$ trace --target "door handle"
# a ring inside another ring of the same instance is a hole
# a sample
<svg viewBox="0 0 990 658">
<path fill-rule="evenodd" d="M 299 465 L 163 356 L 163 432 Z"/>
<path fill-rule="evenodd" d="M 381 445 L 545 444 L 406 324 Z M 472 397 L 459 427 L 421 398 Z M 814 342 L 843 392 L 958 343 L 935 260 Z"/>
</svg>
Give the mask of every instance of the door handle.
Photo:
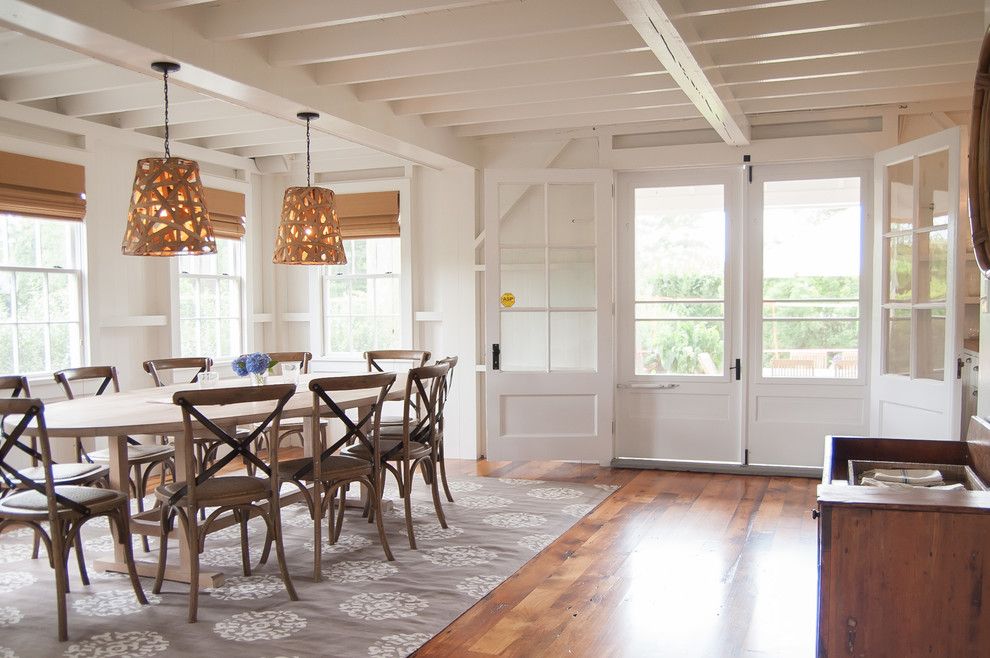
<svg viewBox="0 0 990 658">
<path fill-rule="evenodd" d="M 741 363 L 741 359 L 737 358 L 736 357 L 734 366 L 730 366 L 729 370 L 734 372 L 734 379 L 738 382 L 741 378 L 741 374 L 742 368 Z"/>
<path fill-rule="evenodd" d="M 500 370 L 500 345 L 496 343 L 492 345 L 492 370 Z"/>
</svg>

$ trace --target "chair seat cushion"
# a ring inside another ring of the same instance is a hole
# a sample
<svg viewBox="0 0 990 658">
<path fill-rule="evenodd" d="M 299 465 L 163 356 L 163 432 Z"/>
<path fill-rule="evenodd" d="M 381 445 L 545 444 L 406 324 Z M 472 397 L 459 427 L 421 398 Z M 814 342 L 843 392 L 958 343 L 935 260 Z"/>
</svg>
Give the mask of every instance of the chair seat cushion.
<svg viewBox="0 0 990 658">
<path fill-rule="evenodd" d="M 371 474 L 371 465 L 367 459 L 346 455 L 332 455 L 322 461 L 321 466 L 321 477 L 326 480 L 339 479 L 344 477 Z M 279 462 L 278 471 L 281 479 L 292 479 L 299 470 L 308 464 L 312 464 L 312 458 L 299 458 Z M 305 481 L 312 481 L 312 471 L 310 471 L 301 479 Z"/>
<path fill-rule="evenodd" d="M 62 463 L 51 465 L 55 485 L 71 485 L 100 479 L 109 473 L 109 469 L 106 465 L 85 463 Z M 43 467 L 39 466 L 20 470 L 24 476 L 39 483 L 43 481 L 45 476 Z"/>
<path fill-rule="evenodd" d="M 264 499 L 269 495 L 269 479 L 249 476 L 222 476 L 212 478 L 197 487 L 197 499 L 200 505 L 211 504 L 234 504 L 245 501 L 249 502 Z M 186 485 L 185 481 L 167 483 L 156 488 L 156 497 L 164 502 L 168 502 L 173 495 Z M 176 504 L 181 506 L 187 504 L 187 496 L 183 496 Z"/>
<path fill-rule="evenodd" d="M 371 455 L 367 447 L 363 443 L 359 443 L 347 447 L 342 450 L 343 454 L 361 458 L 370 461 Z M 431 450 L 429 446 L 415 442 L 410 442 L 409 447 L 409 456 L 414 459 L 430 455 Z M 401 440 L 382 439 L 380 442 L 380 450 L 383 455 L 402 444 Z M 402 456 L 401 449 L 389 457 L 390 460 L 399 460 Z"/>
<path fill-rule="evenodd" d="M 145 445 L 127 445 L 128 462 L 156 461 L 163 460 L 174 455 L 174 449 L 172 446 L 160 445 Z M 99 450 L 88 453 L 89 457 L 95 462 L 109 463 L 110 459 L 110 455 L 109 450 Z"/>
<path fill-rule="evenodd" d="M 112 489 L 66 485 L 56 487 L 56 493 L 76 503 L 90 507 L 107 508 L 111 504 L 127 500 L 125 494 Z M 29 514 L 46 513 L 48 508 L 47 497 L 43 494 L 33 490 L 14 493 L 0 501 L 0 515 L 7 514 Z M 60 511 L 66 511 L 71 509 L 59 502 L 56 508 Z"/>
</svg>

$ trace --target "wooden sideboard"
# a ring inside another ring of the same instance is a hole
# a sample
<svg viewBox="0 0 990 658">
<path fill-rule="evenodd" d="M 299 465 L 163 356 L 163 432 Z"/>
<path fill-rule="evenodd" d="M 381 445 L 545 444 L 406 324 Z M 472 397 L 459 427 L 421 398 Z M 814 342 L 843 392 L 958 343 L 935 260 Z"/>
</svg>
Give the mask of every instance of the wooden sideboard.
<svg viewBox="0 0 990 658">
<path fill-rule="evenodd" d="M 984 482 L 990 484 L 990 423 L 973 417 L 967 441 L 944 441 L 841 437 L 827 437 L 822 482 L 818 490 L 819 548 L 818 657 L 905 658 L 916 656 L 954 658 L 990 656 L 990 491 L 904 491 L 847 485 L 849 459 L 969 465 Z"/>
</svg>

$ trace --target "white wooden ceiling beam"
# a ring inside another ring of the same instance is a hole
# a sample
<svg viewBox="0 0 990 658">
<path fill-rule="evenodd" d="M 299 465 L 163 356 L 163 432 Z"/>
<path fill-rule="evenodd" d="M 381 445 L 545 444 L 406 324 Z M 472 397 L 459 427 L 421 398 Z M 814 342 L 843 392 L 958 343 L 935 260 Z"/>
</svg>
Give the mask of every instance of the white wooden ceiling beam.
<svg viewBox="0 0 990 658">
<path fill-rule="evenodd" d="M 702 68 L 705 62 L 699 62 L 685 42 L 684 38 L 668 17 L 667 10 L 660 6 L 661 1 L 675 13 L 683 10 L 675 0 L 613 0 L 640 34 L 664 67 L 725 142 L 730 145 L 746 145 L 749 141 L 749 127 L 745 116 L 734 111 L 734 102 L 729 93 L 723 91 L 725 98 L 721 97 Z"/>
<path fill-rule="evenodd" d="M 351 84 L 451 72 L 474 70 L 508 65 L 648 50 L 638 33 L 629 25 L 592 28 L 552 34 L 529 36 L 507 39 L 483 48 L 471 44 L 452 46 L 395 54 L 358 58 L 314 65 L 313 73 L 317 83 L 323 85 Z"/>
<path fill-rule="evenodd" d="M 538 2 L 518 2 L 490 4 L 434 14 L 414 15 L 398 19 L 388 19 L 372 23 L 359 23 L 266 37 L 270 63 L 279 66 L 310 64 L 377 55 L 504 39 L 513 36 L 544 34 L 599 26 L 620 25 L 626 22 L 624 16 L 613 6 L 602 1 L 583 6 L 575 12 L 572 0 L 542 0 Z"/>
<path fill-rule="evenodd" d="M 888 89 L 832 92 L 803 96 L 748 99 L 739 102 L 748 114 L 805 110 L 819 110 L 843 107 L 933 101 L 944 99 L 953 99 L 972 92 L 972 83 L 951 83 Z"/>
<path fill-rule="evenodd" d="M 721 14 L 783 6 L 804 5 L 827 2 L 828 0 L 691 0 L 682 0 L 683 12 L 678 14 L 676 18 Z"/>
<path fill-rule="evenodd" d="M 262 157 L 276 155 L 299 155 L 305 153 L 305 140 L 295 140 L 278 143 L 231 148 L 224 151 L 244 157 Z M 340 157 L 374 153 L 363 147 L 349 145 L 345 148 L 338 146 L 340 142 L 331 142 L 326 144 L 316 139 L 311 145 L 313 154 L 328 153 L 335 153 Z"/>
<path fill-rule="evenodd" d="M 213 2 L 216 0 L 130 0 L 130 4 L 137 9 L 144 11 L 161 11 L 175 9 Z"/>
<path fill-rule="evenodd" d="M 966 15 L 974 13 L 972 0 L 871 0 L 867 3 L 860 0 L 832 0 L 813 8 L 800 5 L 779 6 L 761 10 L 696 18 L 692 21 L 701 42 L 717 42 L 743 39 L 752 47 L 754 38 L 803 33 L 816 33 L 827 44 L 831 35 L 840 29 L 914 20 L 922 20 L 953 15 Z"/>
<path fill-rule="evenodd" d="M 0 39 L 0 75 L 16 74 L 24 72 L 44 70 L 55 67 L 71 66 L 80 60 L 79 54 L 39 40 L 10 32 L 16 37 Z"/>
<path fill-rule="evenodd" d="M 868 53 L 861 53 L 794 61 L 760 63 L 721 68 L 721 73 L 726 83 L 730 85 L 766 81 L 778 81 L 817 78 L 856 73 L 903 70 L 914 70 L 950 64 L 972 64 L 976 59 L 980 45 L 979 41 L 966 42 Z"/>
<path fill-rule="evenodd" d="M 783 97 L 793 97 L 838 92 L 861 91 L 888 89 L 905 89 L 911 87 L 959 82 L 964 83 L 970 82 L 973 75 L 972 63 L 937 66 L 918 69 L 861 73 L 819 78 L 743 84 L 732 86 L 732 92 L 740 103 L 745 99 Z"/>
<path fill-rule="evenodd" d="M 679 89 L 668 74 L 664 72 L 656 74 L 573 82 L 553 83 L 516 88 L 509 90 L 487 90 L 403 100 L 392 103 L 393 110 L 398 114 L 421 114 L 501 107 L 530 103 L 645 93 Z"/>
<path fill-rule="evenodd" d="M 454 128 L 456 133 L 465 137 L 536 131 L 563 131 L 575 128 L 598 127 L 620 124 L 653 121 L 680 120 L 697 118 L 697 111 L 692 105 L 661 107 L 611 111 L 568 116 L 521 120 L 495 121 L 488 123 L 467 125 Z"/>
<path fill-rule="evenodd" d="M 259 114 L 246 114 L 248 115 L 194 121 L 170 127 L 171 137 L 177 140 L 185 140 L 207 138 L 282 127 L 287 125 L 287 121 Z"/>
<path fill-rule="evenodd" d="M 170 124 L 176 128 L 183 124 L 187 123 L 218 119 L 228 120 L 233 118 L 254 115 L 250 110 L 216 99 L 205 98 L 201 100 L 170 107 L 169 118 Z M 152 108 L 121 112 L 115 112 L 92 118 L 97 119 L 106 124 L 129 130 L 146 129 L 163 125 L 163 107 L 153 107 Z"/>
<path fill-rule="evenodd" d="M 348 88 L 316 86 L 308 70 L 295 68 L 277 69 L 270 65 L 255 40 L 232 41 L 219 48 L 170 10 L 154 14 L 153 29 L 136 29 L 149 24 L 149 16 L 123 0 L 100 0 L 97 12 L 90 3 L 55 0 L 3 0 L 0 4 L 0 25 L 59 45 L 99 60 L 144 73 L 153 61 L 165 58 L 181 63 L 182 69 L 171 76 L 177 86 L 191 88 L 213 98 L 227 101 L 261 113 L 292 120 L 301 109 L 315 110 L 322 115 L 312 124 L 315 132 L 323 132 L 433 168 L 476 165 L 480 154 L 476 143 L 458 138 L 451 130 L 429 130 L 415 117 L 396 117 L 386 103 L 361 103 Z"/>
<path fill-rule="evenodd" d="M 617 110 L 676 107 L 678 116 L 684 116 L 684 107 L 691 108 L 693 104 L 680 89 L 670 91 L 584 99 L 579 102 L 559 101 L 521 105 L 499 108 L 490 108 L 453 112 L 445 112 L 423 115 L 424 124 L 431 126 L 457 126 L 476 123 L 483 123 L 588 114 Z"/>
<path fill-rule="evenodd" d="M 215 40 L 243 39 L 327 27 L 395 18 L 425 13 L 451 10 L 497 2 L 502 0 L 367 0 L 357 1 L 297 0 L 281 3 L 274 9 L 271 0 L 240 0 L 239 2 L 199 7 L 189 13 L 190 18 L 207 38 Z"/>
<path fill-rule="evenodd" d="M 100 63 L 89 62 L 86 66 L 44 73 L 35 72 L 6 77 L 0 80 L 0 95 L 5 101 L 24 102 L 77 94 L 97 92 L 137 85 L 148 82 L 149 77 L 124 69 Z"/>
<path fill-rule="evenodd" d="M 355 85 L 354 92 L 361 101 L 383 100 L 389 101 L 490 89 L 507 89 L 532 85 L 543 85 L 557 82 L 580 81 L 640 75 L 653 75 L 662 70 L 651 51 L 622 53 L 568 60 L 539 62 L 530 64 L 521 64 L 481 70 L 429 75 Z"/>
<path fill-rule="evenodd" d="M 305 135 L 305 126 L 301 122 L 297 125 L 288 125 L 281 127 L 253 132 L 244 132 L 200 139 L 193 142 L 204 148 L 215 149 L 226 149 L 303 140 Z M 343 147 L 353 147 L 351 143 L 327 135 L 319 134 L 316 139 L 324 148 Z"/>
<path fill-rule="evenodd" d="M 69 116 L 80 117 L 159 107 L 164 108 L 163 87 L 161 83 L 148 82 L 119 89 L 73 95 L 57 98 L 57 105 L 60 112 Z M 179 105 L 184 102 L 197 101 L 203 99 L 199 94 L 190 90 L 172 86 L 170 90 L 170 107 Z"/>
<path fill-rule="evenodd" d="M 708 44 L 706 48 L 712 59 L 720 66 L 727 66 L 778 61 L 782 62 L 910 48 L 934 45 L 981 41 L 983 36 L 982 18 L 978 21 L 968 14 L 917 21 L 906 21 L 897 25 L 896 29 L 878 29 L 872 25 L 834 31 L 827 34 L 804 34 L 786 35 L 759 39 L 757 48 L 753 42 L 735 41 Z"/>
</svg>

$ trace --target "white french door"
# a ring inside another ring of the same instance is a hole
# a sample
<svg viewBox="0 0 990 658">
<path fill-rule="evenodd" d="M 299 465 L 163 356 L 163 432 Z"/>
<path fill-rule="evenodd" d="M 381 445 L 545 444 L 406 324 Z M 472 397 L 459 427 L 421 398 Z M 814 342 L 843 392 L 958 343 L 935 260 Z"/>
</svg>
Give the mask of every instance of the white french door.
<svg viewBox="0 0 990 658">
<path fill-rule="evenodd" d="M 486 394 L 487 456 L 491 459 L 552 459 L 593 461 L 607 465 L 612 459 L 613 355 L 612 326 L 612 172 L 604 170 L 486 170 L 484 182 L 486 334 L 489 352 L 485 383 Z"/>
<path fill-rule="evenodd" d="M 878 153 L 875 161 L 876 201 L 876 271 L 875 294 L 877 301 L 874 319 L 871 408 L 871 434 L 876 436 L 941 439 L 960 438 L 960 384 L 957 372 L 957 359 L 962 347 L 958 326 L 960 299 L 958 291 L 962 268 L 958 253 L 960 216 L 965 216 L 965 197 L 960 194 L 960 129 L 955 128 Z"/>
<path fill-rule="evenodd" d="M 869 161 L 778 166 L 758 165 L 750 173 L 738 167 L 701 171 L 622 174 L 618 187 L 618 358 L 616 456 L 622 458 L 820 468 L 825 433 L 864 434 L 868 428 L 866 359 L 869 333 L 869 212 L 871 173 Z"/>
</svg>

